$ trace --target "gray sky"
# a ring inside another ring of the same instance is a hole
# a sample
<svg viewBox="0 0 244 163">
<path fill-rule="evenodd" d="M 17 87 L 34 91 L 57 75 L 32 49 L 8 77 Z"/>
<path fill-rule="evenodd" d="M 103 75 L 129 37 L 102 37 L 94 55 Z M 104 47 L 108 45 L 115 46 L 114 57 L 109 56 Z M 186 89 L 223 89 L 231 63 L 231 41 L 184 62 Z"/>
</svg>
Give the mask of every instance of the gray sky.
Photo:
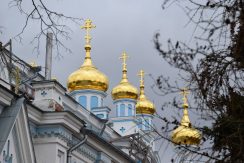
<svg viewBox="0 0 244 163">
<path fill-rule="evenodd" d="M 175 4 L 163 11 L 161 7 L 163 0 L 93 0 L 86 1 L 84 0 L 54 0 L 45 1 L 47 6 L 53 10 L 58 11 L 70 16 L 76 17 L 80 17 L 84 19 L 90 18 L 97 27 L 91 32 L 92 36 L 92 50 L 91 54 L 93 61 L 97 68 L 108 76 L 110 83 L 106 104 L 112 108 L 112 101 L 110 95 L 112 88 L 118 84 L 121 78 L 121 60 L 118 59 L 124 49 L 130 57 L 127 63 L 129 81 L 138 87 L 140 82 L 137 74 L 140 69 L 144 69 L 146 73 L 150 73 L 155 77 L 161 74 L 172 77 L 177 80 L 180 77 L 176 76 L 178 72 L 169 67 L 160 57 L 154 47 L 153 40 L 154 33 L 160 31 L 162 40 L 164 44 L 169 37 L 175 40 L 189 41 L 191 36 L 191 26 L 184 27 L 188 19 L 181 8 Z M 83 62 L 84 56 L 84 32 L 80 29 L 79 25 L 66 23 L 74 31 L 71 35 L 71 40 L 64 41 L 67 46 L 73 51 L 71 55 L 61 49 L 62 58 L 55 57 L 56 54 L 54 50 L 53 69 L 52 76 L 56 77 L 65 87 L 69 74 L 76 70 Z M 25 17 L 19 13 L 15 7 L 9 7 L 9 0 L 2 0 L 0 8 L 0 26 L 3 26 L 3 32 L 0 36 L 0 40 L 5 43 L 19 33 L 24 23 Z M 13 41 L 13 52 L 21 58 L 28 62 L 35 60 L 38 65 L 44 66 L 45 48 L 45 39 L 42 39 L 41 52 L 40 56 L 32 50 L 36 44 L 30 44 L 30 41 L 39 28 L 38 24 L 31 22 L 23 35 L 23 40 L 21 45 L 18 41 Z M 145 77 L 146 93 L 149 99 L 155 102 L 159 112 L 163 102 L 172 99 L 158 96 L 149 88 L 153 82 L 148 76 Z M 169 162 L 173 153 L 173 145 L 166 146 L 165 143 L 160 152 L 162 157 L 165 162 Z M 165 112 L 169 116 L 177 113 L 174 111 L 169 110 Z M 26 1 L 26 9 L 30 8 L 30 1 Z M 165 147 L 170 149 L 164 152 Z"/>
</svg>

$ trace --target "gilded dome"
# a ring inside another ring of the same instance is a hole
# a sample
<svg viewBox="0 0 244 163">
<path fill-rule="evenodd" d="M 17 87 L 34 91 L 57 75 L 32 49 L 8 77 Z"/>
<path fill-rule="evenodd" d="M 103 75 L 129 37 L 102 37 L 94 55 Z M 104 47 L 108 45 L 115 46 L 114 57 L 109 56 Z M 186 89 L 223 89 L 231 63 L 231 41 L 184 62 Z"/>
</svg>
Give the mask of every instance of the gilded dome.
<svg viewBox="0 0 244 163">
<path fill-rule="evenodd" d="M 198 145 L 199 144 L 201 139 L 201 135 L 199 131 L 193 128 L 188 126 L 184 126 L 180 125 L 179 127 L 175 129 L 172 133 L 172 141 L 176 144 L 194 145 Z"/>
<path fill-rule="evenodd" d="M 184 98 L 183 96 L 184 103 L 183 105 L 184 111 L 180 126 L 173 131 L 172 134 L 171 138 L 173 143 L 177 144 L 192 145 L 197 145 L 199 144 L 201 139 L 201 135 L 199 131 L 191 126 L 191 123 L 188 114 L 188 107 L 186 95 L 187 93 L 185 89 L 183 91 Z"/>
<path fill-rule="evenodd" d="M 140 85 L 140 94 L 135 107 L 136 107 L 136 114 L 152 114 L 152 116 L 155 112 L 155 107 L 153 103 L 146 98 L 144 91 L 144 82 L 143 75 L 144 77 L 144 72 L 141 70 L 139 75 L 141 76 Z"/>
<path fill-rule="evenodd" d="M 103 91 L 107 91 L 109 84 L 107 76 L 105 75 L 96 68 L 95 66 L 91 65 L 89 66 L 85 65 L 86 60 L 83 65 L 77 70 L 69 75 L 68 79 L 68 83 L 67 83 L 69 91 L 78 90 L 89 89 Z"/>
<path fill-rule="evenodd" d="M 127 57 L 128 57 L 125 52 L 122 55 L 121 59 L 123 59 L 123 74 L 121 82 L 115 87 L 112 90 L 112 96 L 113 100 L 128 98 L 130 99 L 134 99 L 136 100 L 138 96 L 138 93 L 137 88 L 132 85 L 128 80 L 127 75 L 127 71 L 126 64 L 125 62 Z"/>
<path fill-rule="evenodd" d="M 155 112 L 155 107 L 153 103 L 140 95 L 137 102 L 135 108 L 136 106 L 136 113 L 139 114 L 154 114 Z"/>
<path fill-rule="evenodd" d="M 84 28 L 86 30 L 86 34 L 85 39 L 86 39 L 86 43 L 85 47 L 86 55 L 83 65 L 77 70 L 69 75 L 67 85 L 69 91 L 78 90 L 89 89 L 103 91 L 107 91 L 109 84 L 109 82 L 107 76 L 98 70 L 92 63 L 92 61 L 90 55 L 91 47 L 90 43 L 91 37 L 89 34 L 89 30 L 92 28 L 95 28 L 90 19 L 87 19 L 85 22 L 85 26 L 84 26 L 80 28 Z"/>
<path fill-rule="evenodd" d="M 136 87 L 135 87 L 128 82 L 125 82 L 121 81 L 120 84 L 113 88 L 112 92 L 112 96 L 113 100 L 121 99 L 126 98 L 133 99 L 137 99 L 138 95 L 138 91 L 137 91 Z"/>
</svg>

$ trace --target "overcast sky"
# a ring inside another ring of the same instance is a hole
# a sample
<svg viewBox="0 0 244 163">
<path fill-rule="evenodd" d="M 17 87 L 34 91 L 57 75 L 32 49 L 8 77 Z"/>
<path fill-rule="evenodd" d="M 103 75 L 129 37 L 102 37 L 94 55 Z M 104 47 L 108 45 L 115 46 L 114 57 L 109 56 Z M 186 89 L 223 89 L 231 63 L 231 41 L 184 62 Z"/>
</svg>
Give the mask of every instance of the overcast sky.
<svg viewBox="0 0 244 163">
<path fill-rule="evenodd" d="M 122 52 L 126 51 L 129 56 L 127 64 L 129 81 L 138 87 L 140 82 L 137 73 L 142 68 L 147 74 L 151 74 L 155 77 L 162 74 L 166 76 L 171 76 L 173 79 L 178 80 L 177 71 L 169 67 L 160 57 L 154 47 L 153 41 L 153 37 L 156 32 L 161 32 L 162 43 L 165 43 L 168 38 L 172 38 L 174 40 L 189 41 L 191 37 L 191 26 L 185 27 L 187 19 L 182 9 L 178 5 L 173 5 L 163 11 L 161 6 L 164 0 L 71 0 L 51 0 L 43 2 L 47 2 L 47 6 L 53 10 L 75 17 L 79 17 L 84 19 L 91 18 L 96 28 L 91 31 L 92 39 L 92 50 L 91 54 L 94 64 L 97 68 L 108 76 L 110 83 L 106 104 L 113 108 L 110 95 L 112 88 L 118 84 L 121 78 L 121 61 L 119 58 Z M 66 82 L 69 74 L 79 68 L 83 61 L 85 55 L 84 50 L 84 31 L 81 30 L 79 25 L 68 23 L 67 24 L 73 31 L 70 36 L 73 39 L 65 41 L 66 46 L 71 49 L 72 53 L 70 54 L 61 49 L 62 58 L 55 57 L 56 53 L 54 50 L 53 69 L 52 76 L 55 77 L 66 87 Z M 42 39 L 41 46 L 41 53 L 39 56 L 33 49 L 36 44 L 30 44 L 30 40 L 33 39 L 35 33 L 39 30 L 39 25 L 31 21 L 23 36 L 22 44 L 14 40 L 13 45 L 13 52 L 19 57 L 27 62 L 36 61 L 38 65 L 44 66 L 45 48 L 45 39 Z M 3 44 L 20 32 L 24 24 L 25 17 L 19 13 L 17 9 L 9 6 L 9 0 L 1 0 L 0 13 L 0 26 L 4 26 L 0 35 L 0 40 Z M 162 102 L 173 99 L 160 97 L 155 94 L 150 87 L 153 83 L 152 78 L 145 76 L 146 95 L 156 104 L 159 114 Z M 165 146 L 160 149 L 161 157 L 167 163 L 173 154 L 173 145 Z M 168 110 L 163 114 L 176 114 L 175 111 Z M 26 9 L 30 8 L 29 1 L 26 1 Z M 164 148 L 170 148 L 169 152 L 164 152 Z"/>
</svg>

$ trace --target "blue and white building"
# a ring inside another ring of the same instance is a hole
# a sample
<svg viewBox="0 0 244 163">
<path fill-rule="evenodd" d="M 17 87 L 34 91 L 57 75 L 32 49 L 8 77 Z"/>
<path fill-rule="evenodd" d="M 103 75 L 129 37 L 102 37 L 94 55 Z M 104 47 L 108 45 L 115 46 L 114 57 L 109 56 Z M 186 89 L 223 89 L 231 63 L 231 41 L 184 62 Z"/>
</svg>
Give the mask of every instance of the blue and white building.
<svg viewBox="0 0 244 163">
<path fill-rule="evenodd" d="M 146 132 L 151 135 L 151 127 L 140 127 L 148 123 L 151 125 L 153 115 L 152 108 L 144 100 L 141 86 L 139 99 L 137 89 L 129 82 L 127 77 L 126 56 L 124 52 L 122 56 L 123 62 L 122 79 L 118 86 L 114 87 L 112 92 L 112 96 L 114 104 L 111 108 L 116 110 L 116 116 L 112 118 L 109 117 L 111 109 L 105 105 L 103 101 L 106 97 L 109 84 L 107 76 L 96 68 L 92 62 L 91 55 L 91 48 L 89 31 L 93 28 L 92 21 L 88 19 L 82 28 L 86 30 L 85 58 L 83 63 L 79 69 L 70 74 L 67 83 L 67 89 L 56 80 L 51 80 L 47 79 L 38 73 L 40 67 L 28 64 L 13 54 L 0 44 L 0 54 L 1 59 L 0 66 L 1 71 L 0 76 L 0 163 L 107 163 L 127 163 L 140 162 L 146 158 L 149 162 L 160 162 L 157 153 L 151 146 L 150 141 L 147 136 L 143 140 L 135 138 L 139 135 Z M 149 147 L 147 151 L 136 148 L 132 145 L 132 141 L 138 144 L 142 147 Z"/>
</svg>

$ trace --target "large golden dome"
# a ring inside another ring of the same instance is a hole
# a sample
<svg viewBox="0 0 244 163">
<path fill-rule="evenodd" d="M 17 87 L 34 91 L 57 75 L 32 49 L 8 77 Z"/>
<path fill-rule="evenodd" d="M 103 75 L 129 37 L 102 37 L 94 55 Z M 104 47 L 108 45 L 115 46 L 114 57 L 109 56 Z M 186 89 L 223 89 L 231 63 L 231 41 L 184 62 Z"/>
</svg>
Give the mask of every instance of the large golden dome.
<svg viewBox="0 0 244 163">
<path fill-rule="evenodd" d="M 108 87 L 108 78 L 94 66 L 93 65 L 89 66 L 86 66 L 85 64 L 86 60 L 83 65 L 77 70 L 71 74 L 70 75 L 68 78 L 68 87 L 69 91 L 87 89 L 89 89 L 103 91 L 107 91 Z"/>
<path fill-rule="evenodd" d="M 141 70 L 139 75 L 141 76 L 140 85 L 140 94 L 135 107 L 136 107 L 136 114 L 154 114 L 155 112 L 155 107 L 153 103 L 146 98 L 144 91 L 144 81 L 143 77 L 144 75 L 144 71 Z"/>
<path fill-rule="evenodd" d="M 184 111 L 180 126 L 173 131 L 172 134 L 172 142 L 176 144 L 193 145 L 197 145 L 199 144 L 201 139 L 201 135 L 199 131 L 191 126 L 191 123 L 188 114 L 188 107 L 186 95 L 187 93 L 185 89 L 183 91 L 184 98 L 183 96 L 184 103 L 183 105 Z"/>
<path fill-rule="evenodd" d="M 89 30 L 90 29 L 96 27 L 91 24 L 92 23 L 90 19 L 86 19 L 85 26 L 81 27 L 87 30 L 87 32 L 85 38 L 86 39 L 86 43 L 85 47 L 86 55 L 83 65 L 77 70 L 69 75 L 67 85 L 69 91 L 77 90 L 88 89 L 103 91 L 107 91 L 109 84 L 108 85 L 109 82 L 107 76 L 98 70 L 92 63 L 92 61 L 90 55 L 91 47 L 90 43 L 91 37 L 88 32 Z"/>
<path fill-rule="evenodd" d="M 131 99 L 137 99 L 138 95 L 138 91 L 137 91 L 136 87 L 135 87 L 131 84 L 130 83 L 128 80 L 127 75 L 127 71 L 126 64 L 125 62 L 127 57 L 128 57 L 124 51 L 121 58 L 122 60 L 123 58 L 123 74 L 121 82 L 115 87 L 113 88 L 112 92 L 112 96 L 113 100 L 128 98 Z"/>
</svg>

